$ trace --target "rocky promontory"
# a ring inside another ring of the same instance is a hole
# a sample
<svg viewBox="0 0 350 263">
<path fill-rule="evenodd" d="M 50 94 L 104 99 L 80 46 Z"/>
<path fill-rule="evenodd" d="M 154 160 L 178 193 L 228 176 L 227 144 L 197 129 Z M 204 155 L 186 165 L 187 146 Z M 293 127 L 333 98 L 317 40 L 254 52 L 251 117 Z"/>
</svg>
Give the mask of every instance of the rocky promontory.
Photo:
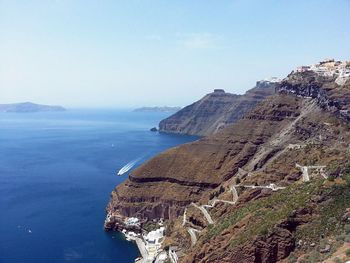
<svg viewBox="0 0 350 263">
<path fill-rule="evenodd" d="M 179 262 L 247 262 L 299 262 L 317 256 L 319 262 L 323 262 L 350 240 L 350 195 L 348 190 L 350 186 L 350 122 L 346 115 L 350 104 L 350 86 L 346 80 L 338 84 L 336 74 L 321 74 L 313 70 L 293 71 L 275 87 L 277 93 L 262 100 L 235 122 L 200 140 L 170 149 L 153 158 L 132 172 L 127 180 L 114 189 L 107 208 L 108 214 L 108 229 L 124 229 L 127 218 L 136 217 L 142 222 L 164 219 L 167 229 L 163 247 L 177 247 Z M 214 95 L 219 97 L 225 94 L 221 89 Z"/>
<path fill-rule="evenodd" d="M 185 134 L 205 136 L 205 135 L 214 134 L 228 125 L 233 123 L 238 120 L 258 103 L 275 92 L 275 88 L 279 80 L 274 78 L 275 79 L 261 81 L 257 82 L 256 87 L 248 91 L 243 95 L 239 95 L 228 93 L 221 89 L 217 89 L 213 92 L 208 94 L 198 101 L 182 109 L 173 115 L 163 120 L 159 124 L 159 129 L 161 132 Z"/>
</svg>

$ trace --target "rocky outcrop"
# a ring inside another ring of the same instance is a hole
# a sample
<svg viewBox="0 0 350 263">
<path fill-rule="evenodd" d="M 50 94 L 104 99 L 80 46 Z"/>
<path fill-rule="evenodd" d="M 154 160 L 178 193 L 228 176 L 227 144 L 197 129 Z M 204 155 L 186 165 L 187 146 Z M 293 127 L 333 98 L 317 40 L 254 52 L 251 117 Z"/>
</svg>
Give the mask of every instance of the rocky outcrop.
<svg viewBox="0 0 350 263">
<path fill-rule="evenodd" d="M 322 108 L 335 113 L 339 116 L 350 121 L 350 84 L 342 85 L 338 85 L 336 82 L 336 76 L 322 76 L 312 71 L 308 71 L 304 72 L 293 72 L 276 87 L 277 92 L 293 94 L 297 96 L 314 98 Z"/>
<path fill-rule="evenodd" d="M 293 235 L 289 230 L 277 226 L 269 236 L 260 236 L 251 241 L 247 242 L 232 249 L 227 249 L 229 242 L 224 246 L 218 246 L 216 250 L 206 251 L 212 244 L 205 245 L 202 249 L 202 253 L 198 253 L 197 255 L 186 262 L 199 262 L 228 263 L 232 262 L 249 263 L 255 262 L 258 263 L 264 263 L 277 262 L 287 257 L 294 248 L 295 246 L 295 239 Z"/>
<path fill-rule="evenodd" d="M 275 153 L 277 148 L 271 147 L 262 150 L 261 146 L 266 143 L 275 135 L 281 132 L 283 128 L 295 120 L 298 116 L 302 107 L 302 101 L 289 96 L 273 96 L 250 113 L 243 119 L 214 135 L 203 138 L 195 142 L 173 148 L 155 157 L 132 172 L 127 180 L 114 190 L 108 208 L 109 212 L 123 216 L 136 216 L 140 218 L 157 219 L 157 218 L 174 219 L 183 213 L 185 206 L 198 201 L 209 194 L 215 188 L 235 175 L 239 168 L 251 164 L 255 166 L 261 166 L 271 158 L 271 152 Z"/>
<path fill-rule="evenodd" d="M 205 135 L 214 134 L 228 125 L 234 123 L 266 97 L 272 95 L 278 82 L 274 81 L 258 81 L 256 87 L 248 91 L 243 95 L 238 95 L 227 93 L 223 90 L 217 89 L 212 93 L 208 94 L 200 100 L 184 108 L 168 118 L 161 121 L 159 125 L 160 132 L 187 134 L 204 136 Z"/>
<path fill-rule="evenodd" d="M 153 158 L 132 172 L 127 180 L 114 190 L 107 210 L 112 219 L 108 224 L 108 229 L 120 229 L 124 218 L 132 216 L 145 220 L 164 218 L 169 224 L 167 239 L 168 244 L 179 246 L 184 255 L 179 262 L 267 262 L 271 263 L 283 260 L 298 249 L 297 237 L 301 236 L 311 244 L 317 243 L 321 234 L 317 231 L 322 230 L 322 235 L 332 235 L 343 223 L 334 224 L 334 220 L 344 220 L 344 208 L 350 201 L 348 186 L 339 177 L 350 172 L 350 162 L 348 156 L 348 149 L 350 142 L 350 126 L 345 114 L 349 106 L 349 87 L 345 85 L 339 86 L 332 77 L 315 75 L 311 72 L 297 72 L 291 74 L 276 87 L 277 94 L 266 97 L 259 102 L 240 119 L 195 142 L 173 148 Z M 302 178 L 301 171 L 296 168 L 296 163 L 303 165 L 326 165 L 328 174 L 338 179 L 334 186 L 317 178 L 324 178 L 318 174 L 313 175 L 313 180 L 306 184 L 296 182 Z M 203 109 L 211 110 L 216 107 L 206 107 L 218 101 L 227 106 L 227 94 L 217 89 L 209 98 L 187 109 L 191 112 L 201 112 L 205 118 Z M 189 225 L 197 228 L 197 243 L 193 246 L 186 230 L 183 225 L 182 216 L 187 207 Z M 207 222 L 198 208 L 193 208 L 192 202 L 199 205 L 212 204 L 213 198 L 230 202 L 220 202 L 214 207 L 206 206 L 214 224 Z M 261 189 L 247 189 L 243 186 L 268 185 L 272 183 L 287 187 L 283 190 Z M 232 203 L 232 186 L 236 186 L 237 200 Z M 257 91 L 265 89 L 257 87 L 252 96 L 257 96 Z M 193 126 L 192 124 L 185 127 L 195 127 L 204 130 L 203 126 Z M 173 124 L 176 131 L 180 124 Z M 305 253 L 306 249 L 300 249 L 301 253 Z"/>
</svg>

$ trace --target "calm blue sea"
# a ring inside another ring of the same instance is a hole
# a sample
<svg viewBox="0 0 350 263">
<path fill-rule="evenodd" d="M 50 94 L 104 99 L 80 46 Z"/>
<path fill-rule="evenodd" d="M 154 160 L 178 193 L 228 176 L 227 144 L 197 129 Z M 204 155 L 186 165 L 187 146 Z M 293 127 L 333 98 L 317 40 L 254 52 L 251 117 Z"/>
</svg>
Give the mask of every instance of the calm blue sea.
<svg viewBox="0 0 350 263">
<path fill-rule="evenodd" d="M 114 187 L 127 178 L 127 174 L 121 177 L 116 176 L 116 172 L 129 162 L 141 157 L 141 162 L 160 152 L 173 146 L 195 140 L 196 137 L 159 134 L 148 131 L 152 127 L 157 126 L 158 122 L 169 114 L 163 113 L 137 113 L 125 111 L 101 110 L 71 110 L 66 112 L 54 113 L 30 113 L 20 114 L 6 113 L 0 114 L 0 263 L 41 263 L 82 262 L 87 263 L 110 262 L 117 263 L 132 262 L 139 255 L 136 246 L 124 240 L 120 234 L 106 233 L 103 229 L 105 214 L 105 208 Z"/>
</svg>

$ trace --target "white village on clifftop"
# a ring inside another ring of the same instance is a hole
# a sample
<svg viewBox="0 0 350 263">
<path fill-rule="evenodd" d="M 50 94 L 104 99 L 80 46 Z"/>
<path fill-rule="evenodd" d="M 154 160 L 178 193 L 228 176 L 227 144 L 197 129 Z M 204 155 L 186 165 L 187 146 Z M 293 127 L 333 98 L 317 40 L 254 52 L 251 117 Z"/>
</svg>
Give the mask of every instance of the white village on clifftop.
<svg viewBox="0 0 350 263">
<path fill-rule="evenodd" d="M 134 261 L 138 263 L 149 263 L 153 262 L 158 263 L 170 262 L 175 263 L 184 255 L 182 248 L 175 246 L 164 246 L 165 233 L 166 227 L 162 218 L 158 221 L 153 220 L 153 226 L 151 231 L 143 229 L 143 224 L 148 220 L 135 217 L 126 217 L 119 215 L 114 215 L 109 212 L 106 219 L 105 224 L 111 222 L 114 216 L 119 218 L 123 228 L 122 232 L 128 241 L 132 241 L 136 243 L 140 252 L 141 256 Z M 260 185 L 254 184 L 247 184 L 237 183 L 237 180 L 231 183 L 224 190 L 229 198 L 218 199 L 216 197 L 204 204 L 192 203 L 184 209 L 182 220 L 182 227 L 188 233 L 192 247 L 196 244 L 202 230 L 194 227 L 189 220 L 189 209 L 194 209 L 199 212 L 208 225 L 215 225 L 216 221 L 211 214 L 211 210 L 216 204 L 221 203 L 228 205 L 236 205 L 240 195 L 239 189 L 245 188 L 252 189 L 263 189 L 275 192 L 285 189 L 287 185 L 277 185 L 274 183 Z M 329 78 L 340 86 L 346 84 L 350 78 L 350 61 L 343 62 L 332 59 L 328 59 L 309 66 L 302 66 L 291 72 L 298 73 L 313 72 L 322 77 Z M 295 167 L 301 170 L 301 175 L 300 181 L 307 183 L 315 178 L 320 177 L 328 180 L 327 167 L 324 163 L 306 166 L 295 163 Z M 280 83 L 288 78 L 282 79 L 276 78 L 271 78 L 263 80 L 257 82 L 257 86 L 262 88 L 272 83 Z M 244 171 L 241 167 L 234 178 L 251 177 L 255 172 L 251 170 Z M 285 149 L 289 151 L 293 151 L 298 150 L 307 146 L 306 144 L 295 144 L 288 144 Z M 217 89 L 213 91 L 219 96 L 226 92 L 221 89 Z M 274 144 L 280 144 L 282 140 L 276 140 Z M 347 110 L 340 109 L 341 114 L 343 110 L 347 115 Z M 289 126 L 284 133 L 293 126 Z M 313 97 L 304 97 L 311 100 Z M 299 120 L 303 115 L 298 116 Z M 310 103 L 311 107 L 315 104 Z"/>
<path fill-rule="evenodd" d="M 336 81 L 335 82 L 339 85 L 344 85 L 346 81 L 350 78 L 350 61 L 337 61 L 334 59 L 326 59 L 316 64 L 314 64 L 307 66 L 301 66 L 296 69 L 296 72 L 304 72 L 311 71 L 316 73 L 321 76 L 330 77 L 336 77 Z"/>
</svg>

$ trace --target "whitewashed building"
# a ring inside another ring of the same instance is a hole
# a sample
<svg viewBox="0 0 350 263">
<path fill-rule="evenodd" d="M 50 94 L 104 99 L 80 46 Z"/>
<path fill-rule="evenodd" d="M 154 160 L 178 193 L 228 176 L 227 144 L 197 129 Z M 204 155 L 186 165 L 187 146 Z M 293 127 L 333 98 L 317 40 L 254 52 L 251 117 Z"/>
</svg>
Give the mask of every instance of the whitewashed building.
<svg viewBox="0 0 350 263">
<path fill-rule="evenodd" d="M 164 233 L 165 229 L 164 227 L 160 227 L 160 228 L 149 232 L 144 238 L 146 245 L 146 249 L 150 257 L 154 257 L 158 252 L 161 248 L 162 243 L 164 238 Z"/>
<path fill-rule="evenodd" d="M 125 224 L 129 226 L 136 226 L 140 225 L 140 222 L 138 218 L 134 217 L 130 217 L 130 218 L 125 219 Z"/>
</svg>

